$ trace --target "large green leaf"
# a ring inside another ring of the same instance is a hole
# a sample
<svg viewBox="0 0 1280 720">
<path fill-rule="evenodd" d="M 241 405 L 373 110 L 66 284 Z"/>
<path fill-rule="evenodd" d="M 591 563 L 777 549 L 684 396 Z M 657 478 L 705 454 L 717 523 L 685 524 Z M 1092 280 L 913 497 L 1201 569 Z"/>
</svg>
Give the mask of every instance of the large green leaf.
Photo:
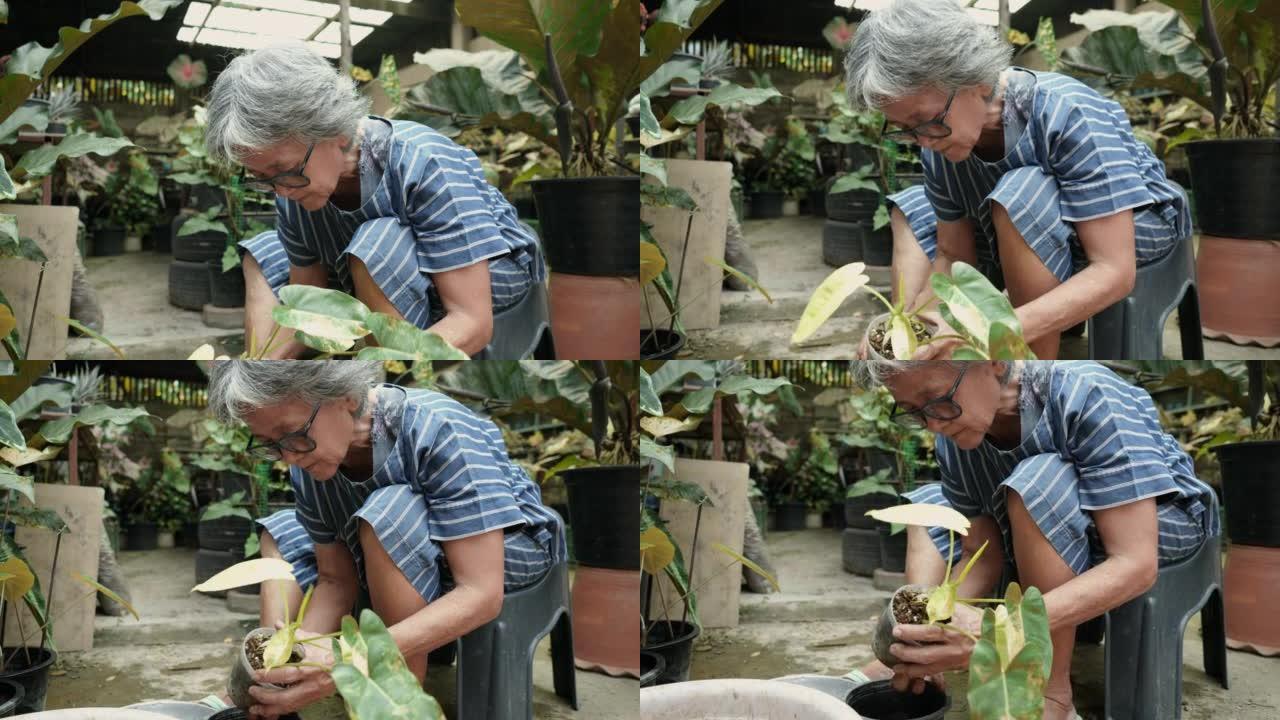
<svg viewBox="0 0 1280 720">
<path fill-rule="evenodd" d="M 60 383 L 32 385 L 10 404 L 16 418 L 20 421 L 34 416 L 46 405 L 52 405 L 60 407 L 68 406 L 72 399 L 72 388 Z"/>
<path fill-rule="evenodd" d="M 0 125 L 0 146 L 10 145 L 16 142 L 21 128 L 30 127 L 38 132 L 44 132 L 47 128 L 49 120 L 47 106 L 28 106 L 24 105 L 19 107 L 6 119 Z"/>
<path fill-rule="evenodd" d="M 115 12 L 83 21 L 78 28 L 64 27 L 59 31 L 59 42 L 49 49 L 35 42 L 28 43 L 14 50 L 11 58 L 6 66 L 6 75 L 0 79 L 0 120 L 7 119 L 30 95 L 38 85 L 53 74 L 69 55 L 99 32 L 121 19 L 144 14 L 158 21 L 166 11 L 182 4 L 184 0 L 142 0 L 138 2 L 122 2 Z"/>
<path fill-rule="evenodd" d="M 219 233 L 225 236 L 229 233 L 226 225 L 222 220 L 204 217 L 200 215 L 188 217 L 180 226 L 177 235 L 179 237 L 183 237 L 202 232 L 214 232 Z"/>
<path fill-rule="evenodd" d="M 869 282 L 869 277 L 865 273 L 865 264 L 860 262 L 848 264 L 832 272 L 813 293 L 798 323 L 790 341 L 794 345 L 808 339 L 829 318 L 833 315 L 847 297 L 864 286 Z"/>
<path fill-rule="evenodd" d="M 1114 75 L 1112 81 L 1127 87 L 1165 89 L 1191 99 L 1207 109 L 1211 108 L 1207 67 L 1204 58 L 1193 39 L 1194 34 L 1176 12 L 1159 12 L 1127 13 L 1110 10 L 1093 10 L 1071 15 L 1071 21 L 1085 27 L 1091 32 L 1080 46 L 1065 50 L 1063 54 L 1069 61 L 1106 70 Z"/>
<path fill-rule="evenodd" d="M 640 10 L 640 0 L 617 0 L 601 28 L 601 42 L 598 52 L 580 58 L 579 63 L 585 72 L 590 90 L 589 96 L 579 95 L 575 97 L 572 84 L 568 88 L 574 103 L 584 110 L 588 104 L 595 108 L 601 128 L 611 128 L 625 111 L 627 102 L 636 92 L 640 84 L 647 76 L 639 69 L 640 40 L 637 28 Z M 607 131 L 601 134 L 601 139 L 607 138 Z"/>
<path fill-rule="evenodd" d="M 22 450 L 26 447 L 25 439 L 17 426 L 17 420 L 14 410 L 4 401 L 0 399 L 0 445 Z"/>
<path fill-rule="evenodd" d="M 665 63 L 703 21 L 718 8 L 723 0 L 668 0 L 662 3 L 654 22 L 644 33 L 638 72 L 639 78 L 647 78 L 660 66 Z M 638 15 L 638 11 L 632 15 L 633 21 Z"/>
<path fill-rule="evenodd" d="M 66 532 L 70 530 L 64 520 L 54 511 L 46 508 L 32 507 L 21 505 L 15 505 L 9 509 L 9 520 L 18 525 L 29 527 L 46 529 L 58 533 Z"/>
<path fill-rule="evenodd" d="M 1016 333 L 1021 334 L 1021 325 L 1008 298 L 993 285 L 979 270 L 964 262 L 954 262 L 951 274 L 933 273 L 930 278 L 930 284 L 940 302 L 940 311 L 944 318 L 952 327 L 970 340 L 976 347 L 986 350 L 990 336 L 990 328 L 993 323 L 1001 323 Z"/>
<path fill-rule="evenodd" d="M 717 87 L 708 95 L 696 95 L 682 100 L 673 105 L 663 120 L 663 126 L 670 127 L 677 124 L 684 125 L 696 125 L 703 117 L 708 106 L 712 105 L 727 109 L 747 108 L 754 107 L 775 97 L 781 97 L 781 93 L 776 88 L 747 88 L 730 83 L 726 83 Z"/>
<path fill-rule="evenodd" d="M 126 138 L 105 138 L 89 133 L 77 133 L 66 137 L 56 145 L 44 145 L 26 153 L 12 170 L 12 180 L 21 181 L 39 178 L 52 172 L 58 159 L 79 157 L 89 154 L 109 156 L 126 147 L 135 147 L 134 143 Z"/>
<path fill-rule="evenodd" d="M 34 489 L 32 480 L 27 477 L 19 475 L 8 468 L 0 466 L 0 489 L 14 491 L 22 495 L 34 503 Z"/>
<path fill-rule="evenodd" d="M 613 3 L 597 0 L 456 0 L 455 7 L 462 24 L 471 26 L 483 35 L 521 54 L 539 75 L 548 67 L 544 51 L 544 35 L 551 35 L 552 51 L 566 83 L 580 71 L 577 64 L 580 56 L 593 55 L 600 49 L 601 30 Z M 638 22 L 638 11 L 632 18 L 633 24 Z"/>
<path fill-rule="evenodd" d="M 140 418 L 146 418 L 150 415 L 144 408 L 136 407 L 118 408 L 96 403 L 74 415 L 45 422 L 37 432 L 48 444 L 64 444 L 69 440 L 72 429 L 79 426 L 92 426 L 106 424 L 121 426 L 127 425 Z"/>
<path fill-rule="evenodd" d="M 282 303 L 273 309 L 273 320 L 283 327 L 294 329 L 298 340 L 309 347 L 325 352 L 342 352 L 350 349 L 357 339 L 369 334 L 369 328 L 364 324 L 371 312 L 354 297 L 338 290 L 304 285 L 290 285 L 281 289 L 279 296 Z"/>
<path fill-rule="evenodd" d="M 974 646 L 969 665 L 970 677 L 968 699 L 973 717 L 1007 720 L 1038 720 L 1043 714 L 1043 693 L 1052 662 L 1052 652 L 1047 615 L 1041 594 L 1036 588 L 1029 588 L 1023 597 L 1016 583 L 1011 583 L 1007 592 L 1005 603 L 995 611 L 988 609 L 983 612 L 981 639 Z"/>
<path fill-rule="evenodd" d="M 368 313 L 364 322 L 380 346 L 363 348 L 357 356 L 362 359 L 441 360 L 466 360 L 470 357 L 464 352 L 453 346 L 438 334 L 418 327 L 408 322 L 380 313 Z M 389 352 L 398 354 L 394 359 L 384 354 Z"/>
<path fill-rule="evenodd" d="M 536 362 L 523 361 L 518 363 L 474 362 L 460 364 L 451 370 L 447 384 L 480 393 L 501 403 L 491 411 L 499 415 L 536 413 L 552 417 L 586 434 L 591 433 L 589 388 L 591 383 L 580 369 L 566 360 L 540 368 Z M 568 368 L 572 372 L 559 372 L 559 368 Z"/>
<path fill-rule="evenodd" d="M 696 85 L 701 79 L 701 61 L 694 58 L 680 57 L 670 59 L 642 81 L 639 90 L 642 95 L 649 97 L 663 97 L 670 94 L 670 84 L 677 79 Z"/>
<path fill-rule="evenodd" d="M 639 398 L 639 406 L 641 410 L 647 414 L 654 416 L 663 416 L 663 410 L 660 399 L 655 390 L 651 376 L 642 367 L 640 370 L 639 385 L 640 389 Z"/>
<path fill-rule="evenodd" d="M 553 141 L 554 127 L 551 107 L 522 67 L 520 56 L 509 49 L 469 52 L 450 49 L 434 49 L 416 57 L 419 63 L 431 69 L 434 75 L 413 88 L 408 94 L 409 106 L 444 108 L 458 115 L 452 119 L 459 124 L 502 128 L 521 131 L 549 144 Z"/>
<path fill-rule="evenodd" d="M 1002 322 L 993 322 L 989 331 L 987 354 L 990 359 L 1008 360 L 1019 359 L 1037 359 L 1026 341 L 1018 331 L 1009 327 Z"/>
<path fill-rule="evenodd" d="M 362 668 L 356 657 L 336 663 L 331 673 L 338 692 L 345 700 L 349 716 L 354 720 L 445 720 L 440 706 L 422 687 L 408 667 L 395 642 L 385 625 L 373 610 L 365 608 L 361 613 L 358 633 L 353 623 L 344 618 L 342 633 L 342 644 L 349 648 L 367 648 L 367 666 Z M 347 653 L 340 653 L 345 658 Z"/>
</svg>

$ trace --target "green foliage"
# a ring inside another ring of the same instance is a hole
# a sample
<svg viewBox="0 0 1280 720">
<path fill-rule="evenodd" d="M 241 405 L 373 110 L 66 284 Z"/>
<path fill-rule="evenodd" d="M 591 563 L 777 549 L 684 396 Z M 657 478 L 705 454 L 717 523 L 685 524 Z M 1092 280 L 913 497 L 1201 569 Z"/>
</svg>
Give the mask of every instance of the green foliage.
<svg viewBox="0 0 1280 720">
<path fill-rule="evenodd" d="M 139 237 L 147 233 L 158 218 L 160 212 L 158 179 L 150 167 L 146 155 L 141 153 L 129 153 L 125 161 L 107 183 L 104 196 L 107 209 L 107 220 L 109 224 L 126 229 L 129 235 Z"/>
<path fill-rule="evenodd" d="M 476 52 L 437 48 L 420 55 L 417 62 L 433 70 L 432 77 L 410 89 L 400 115 L 414 117 L 432 125 L 446 134 L 453 135 L 468 127 L 493 127 L 526 133 L 544 143 L 553 144 L 555 127 L 551 108 L 537 84 L 529 76 L 517 53 L 509 50 L 491 50 Z M 433 114 L 434 109 L 448 112 Z"/>
<path fill-rule="evenodd" d="M 953 352 L 954 359 L 1035 359 L 1022 336 L 1020 323 L 1008 298 L 1001 292 L 977 269 L 963 262 L 954 262 L 950 276 L 935 272 L 930 278 L 931 287 L 939 301 L 939 308 L 943 318 L 965 339 L 965 345 Z"/>
<path fill-rule="evenodd" d="M 359 627 L 349 615 L 342 619 L 341 641 L 334 640 L 335 659 L 340 658 L 331 671 L 336 688 L 345 701 L 348 715 L 353 720 L 393 719 L 444 720 L 443 710 L 433 698 L 425 693 L 406 663 L 385 625 L 374 611 L 366 608 L 361 613 Z"/>
<path fill-rule="evenodd" d="M 370 310 L 353 296 L 339 290 L 309 286 L 291 285 L 280 290 L 280 304 L 273 309 L 273 320 L 281 327 L 294 330 L 298 341 L 320 352 L 334 354 L 349 354 L 356 341 L 372 334 L 379 344 L 378 348 L 366 347 L 358 352 L 361 359 L 440 360 L 468 359 L 466 355 L 435 333 Z"/>
<path fill-rule="evenodd" d="M 752 189 L 758 191 L 764 190 L 781 191 L 792 197 L 799 197 L 813 188 L 817 184 L 816 150 L 813 138 L 802 120 L 790 115 L 783 127 L 766 141 L 763 153 L 761 169 L 752 183 Z"/>
<path fill-rule="evenodd" d="M 145 423 L 149 423 L 147 411 L 143 408 L 128 407 L 118 408 L 100 404 L 94 404 L 73 415 L 45 422 L 39 429 L 38 436 L 46 443 L 60 445 L 68 442 L 72 430 L 77 427 L 105 424 L 120 426 L 128 425 L 140 420 Z"/>
<path fill-rule="evenodd" d="M 1042 717 L 1044 709 L 1044 689 L 1050 673 L 1053 652 L 1046 609 L 1040 590 L 1031 586 L 1023 596 L 1017 583 L 1011 583 L 1006 592 L 1004 603 L 993 610 L 988 608 L 983 613 L 981 636 L 974 647 L 970 658 L 968 700 L 972 720 L 1037 720 Z"/>
</svg>

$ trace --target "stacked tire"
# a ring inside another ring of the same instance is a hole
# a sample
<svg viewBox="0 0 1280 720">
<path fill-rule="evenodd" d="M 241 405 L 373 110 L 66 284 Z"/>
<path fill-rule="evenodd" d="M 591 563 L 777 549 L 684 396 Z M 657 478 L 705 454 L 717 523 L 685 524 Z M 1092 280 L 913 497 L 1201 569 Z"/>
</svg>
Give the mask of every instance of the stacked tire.
<svg viewBox="0 0 1280 720">
<path fill-rule="evenodd" d="M 854 262 L 863 262 L 868 265 L 887 266 L 892 263 L 892 235 L 887 225 L 877 230 L 873 229 L 874 217 L 880 203 L 880 197 L 877 192 L 865 190 L 855 190 L 841 193 L 827 193 L 825 205 L 827 219 L 823 231 L 823 259 L 826 264 L 838 267 Z"/>
<path fill-rule="evenodd" d="M 197 532 L 199 548 L 196 553 L 195 568 L 196 585 L 202 583 L 223 570 L 244 559 L 244 542 L 253 528 L 253 522 L 246 518 L 235 516 L 225 516 L 211 520 L 201 520 L 197 526 Z M 226 592 L 213 592 L 208 594 L 214 597 L 226 597 Z M 241 591 L 251 590 L 247 587 Z"/>
<path fill-rule="evenodd" d="M 226 236 L 217 232 L 205 231 L 185 236 L 179 235 L 181 227 L 192 215 L 184 213 L 174 219 L 171 246 L 173 258 L 169 270 L 169 300 L 172 305 L 189 310 L 200 310 L 211 300 L 209 261 L 220 261 L 226 246 Z"/>
</svg>

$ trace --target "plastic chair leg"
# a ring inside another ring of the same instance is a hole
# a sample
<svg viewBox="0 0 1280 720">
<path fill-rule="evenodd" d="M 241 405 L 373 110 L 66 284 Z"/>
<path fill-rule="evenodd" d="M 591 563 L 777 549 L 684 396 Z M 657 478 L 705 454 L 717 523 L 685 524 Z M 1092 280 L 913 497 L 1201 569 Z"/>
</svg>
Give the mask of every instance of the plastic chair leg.
<svg viewBox="0 0 1280 720">
<path fill-rule="evenodd" d="M 574 710 L 578 710 L 578 699 L 576 689 L 576 671 L 574 661 L 571 619 L 568 612 L 564 612 L 560 616 L 551 633 L 551 646 L 554 687 L 557 695 L 568 700 Z"/>
<path fill-rule="evenodd" d="M 1197 287 L 1192 285 L 1186 291 L 1179 305 L 1179 326 L 1182 345 L 1182 358 L 1188 360 L 1204 360 L 1203 332 L 1201 324 Z"/>
<path fill-rule="evenodd" d="M 1225 627 L 1224 601 L 1222 588 L 1220 584 L 1210 596 L 1201 613 L 1202 628 L 1203 659 L 1207 675 L 1218 680 L 1224 689 L 1229 689 Z"/>
<path fill-rule="evenodd" d="M 498 654 L 494 651 L 495 627 L 491 624 L 477 629 L 468 634 L 464 643 L 460 638 L 455 682 L 456 690 L 457 720 L 484 720 L 494 716 L 489 705 L 493 696 L 494 665 Z"/>
</svg>

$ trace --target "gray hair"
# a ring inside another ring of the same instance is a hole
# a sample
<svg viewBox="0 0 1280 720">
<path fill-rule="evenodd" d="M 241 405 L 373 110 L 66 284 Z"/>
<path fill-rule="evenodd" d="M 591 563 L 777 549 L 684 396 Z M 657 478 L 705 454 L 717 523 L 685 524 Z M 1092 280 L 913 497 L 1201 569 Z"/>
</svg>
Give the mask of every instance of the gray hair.
<svg viewBox="0 0 1280 720">
<path fill-rule="evenodd" d="M 352 398 L 360 401 L 356 414 L 362 413 L 370 385 L 381 378 L 381 364 L 376 361 L 259 361 L 227 360 L 213 363 L 209 373 L 208 408 L 219 421 L 232 423 L 251 411 L 297 399 L 310 404 Z"/>
<path fill-rule="evenodd" d="M 324 57 L 302 43 L 288 43 L 263 48 L 237 57 L 220 73 L 207 99 L 206 149 L 213 162 L 225 164 L 240 160 L 246 153 L 263 150 L 290 138 L 309 143 L 342 136 L 354 137 L 362 118 L 368 114 L 371 101 L 358 93 L 352 79 L 336 70 Z"/>
<path fill-rule="evenodd" d="M 889 378 L 907 372 L 939 366 L 946 366 L 958 372 L 975 361 L 939 360 L 900 360 L 884 357 L 877 354 L 869 354 L 869 360 L 853 362 L 853 378 L 859 386 L 869 389 L 884 385 Z M 1001 385 L 1007 385 L 1017 371 L 1021 371 L 1021 361 L 1006 361 L 1004 371 L 998 379 Z"/>
<path fill-rule="evenodd" d="M 869 13 L 858 27 L 844 62 L 846 89 L 850 102 L 855 108 L 878 108 L 921 90 L 936 88 L 948 92 L 985 84 L 995 87 L 1000 73 L 1010 65 L 1013 47 L 999 36 L 998 30 L 982 24 L 954 0 L 894 0 L 891 4 Z"/>
</svg>

